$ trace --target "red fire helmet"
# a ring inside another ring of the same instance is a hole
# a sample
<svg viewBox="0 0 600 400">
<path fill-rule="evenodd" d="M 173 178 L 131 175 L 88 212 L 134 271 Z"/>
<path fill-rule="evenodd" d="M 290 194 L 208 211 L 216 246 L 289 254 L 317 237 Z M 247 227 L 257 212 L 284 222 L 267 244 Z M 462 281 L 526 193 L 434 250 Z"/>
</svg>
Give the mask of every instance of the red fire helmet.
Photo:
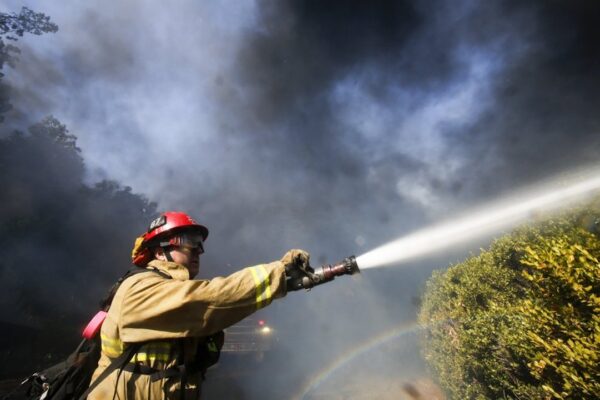
<svg viewBox="0 0 600 400">
<path fill-rule="evenodd" d="M 190 230 L 195 231 L 201 234 L 204 240 L 206 240 L 208 233 L 208 229 L 204 226 L 199 224 L 184 212 L 170 211 L 165 212 L 159 217 L 152 221 L 148 229 L 148 231 L 144 236 L 144 242 L 149 242 L 160 236 L 166 236 L 170 233 L 173 233 L 184 230 Z"/>
<path fill-rule="evenodd" d="M 208 229 L 204 226 L 199 224 L 187 214 L 183 212 L 173 211 L 163 212 L 159 217 L 152 221 L 146 233 L 136 239 L 132 253 L 132 260 L 135 265 L 143 266 L 149 262 L 153 257 L 149 248 L 153 243 L 157 243 L 158 239 L 162 239 L 181 232 L 187 232 L 191 231 L 201 235 L 204 242 L 208 235 Z"/>
</svg>

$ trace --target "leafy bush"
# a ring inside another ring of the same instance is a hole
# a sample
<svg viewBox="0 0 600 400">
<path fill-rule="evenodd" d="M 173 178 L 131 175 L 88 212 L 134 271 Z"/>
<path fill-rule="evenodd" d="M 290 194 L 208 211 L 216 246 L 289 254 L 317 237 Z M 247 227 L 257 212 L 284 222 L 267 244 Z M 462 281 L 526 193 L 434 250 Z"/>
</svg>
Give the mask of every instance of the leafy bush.
<svg viewBox="0 0 600 400">
<path fill-rule="evenodd" d="M 448 395 L 455 399 L 581 399 L 600 398 L 600 240 L 598 230 L 600 219 L 600 205 L 596 202 L 585 207 L 523 227 L 493 243 L 490 249 L 444 271 L 436 271 L 427 284 L 419 317 L 420 322 L 425 328 L 423 353 L 431 368 Z"/>
</svg>

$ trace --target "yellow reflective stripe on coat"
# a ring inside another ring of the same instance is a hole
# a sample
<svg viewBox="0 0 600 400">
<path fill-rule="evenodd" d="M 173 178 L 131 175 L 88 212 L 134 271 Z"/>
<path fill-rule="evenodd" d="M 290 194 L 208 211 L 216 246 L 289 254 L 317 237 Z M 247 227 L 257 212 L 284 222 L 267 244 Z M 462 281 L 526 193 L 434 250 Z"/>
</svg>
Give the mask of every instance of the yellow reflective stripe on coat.
<svg viewBox="0 0 600 400">
<path fill-rule="evenodd" d="M 270 304 L 272 295 L 271 292 L 269 275 L 263 264 L 258 266 L 252 267 L 250 269 L 253 276 L 255 282 L 255 286 L 257 309 L 262 308 L 269 304 Z"/>
<path fill-rule="evenodd" d="M 139 362 L 153 362 L 157 361 L 166 362 L 170 361 L 171 359 L 170 353 L 151 353 L 139 352 L 134 355 L 130 362 L 132 363 Z"/>
<path fill-rule="evenodd" d="M 150 343 L 141 347 L 139 351 L 131 358 L 133 362 L 161 361 L 165 362 L 169 361 L 171 356 L 172 344 L 163 342 L 161 343 Z M 101 335 L 102 350 L 108 357 L 115 358 L 121 355 L 124 349 L 124 344 L 119 338 L 111 338 L 102 334 Z"/>
<path fill-rule="evenodd" d="M 140 348 L 132 358 L 131 362 L 151 362 L 158 361 L 167 362 L 171 360 L 171 356 L 172 344 L 165 342 L 157 342 L 155 343 L 149 343 L 142 346 Z"/>
<path fill-rule="evenodd" d="M 117 357 L 122 354 L 124 348 L 123 343 L 120 339 L 116 338 L 111 338 L 101 333 L 101 343 L 102 351 L 109 357 L 113 358 Z"/>
</svg>

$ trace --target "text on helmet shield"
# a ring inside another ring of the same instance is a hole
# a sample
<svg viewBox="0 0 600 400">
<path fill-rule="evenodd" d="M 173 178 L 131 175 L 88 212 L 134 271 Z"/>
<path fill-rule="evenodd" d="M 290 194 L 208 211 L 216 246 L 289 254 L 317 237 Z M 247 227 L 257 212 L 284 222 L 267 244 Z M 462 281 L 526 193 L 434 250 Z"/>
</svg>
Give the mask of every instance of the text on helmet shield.
<svg viewBox="0 0 600 400">
<path fill-rule="evenodd" d="M 166 217 L 163 215 L 161 215 L 161 216 L 152 221 L 148 229 L 148 232 L 150 232 L 155 229 L 166 224 Z"/>
</svg>

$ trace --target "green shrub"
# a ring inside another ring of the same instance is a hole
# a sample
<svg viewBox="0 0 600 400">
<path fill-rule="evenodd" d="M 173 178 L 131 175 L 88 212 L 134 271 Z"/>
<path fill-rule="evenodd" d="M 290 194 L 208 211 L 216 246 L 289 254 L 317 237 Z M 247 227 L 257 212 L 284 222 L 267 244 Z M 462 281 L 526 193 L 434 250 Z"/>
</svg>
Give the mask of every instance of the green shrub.
<svg viewBox="0 0 600 400">
<path fill-rule="evenodd" d="M 427 284 L 419 317 L 420 324 L 425 328 L 423 353 L 437 379 L 450 397 L 456 399 L 600 399 L 600 242 L 598 228 L 600 209 L 596 203 L 522 228 L 495 241 L 488 250 L 446 270 L 434 272 Z"/>
</svg>

